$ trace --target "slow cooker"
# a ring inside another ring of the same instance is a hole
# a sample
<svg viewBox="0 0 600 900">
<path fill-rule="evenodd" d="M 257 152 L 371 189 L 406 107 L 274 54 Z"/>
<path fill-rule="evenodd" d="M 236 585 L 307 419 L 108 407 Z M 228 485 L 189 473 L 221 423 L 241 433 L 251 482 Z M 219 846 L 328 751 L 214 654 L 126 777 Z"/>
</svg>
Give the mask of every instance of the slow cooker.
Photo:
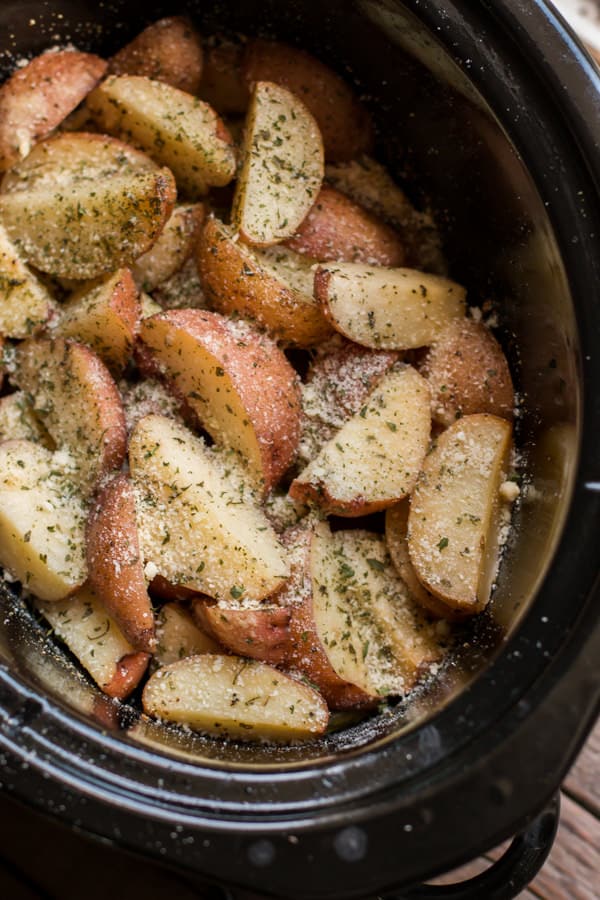
<svg viewBox="0 0 600 900">
<path fill-rule="evenodd" d="M 1 65 L 7 73 L 18 59 L 64 41 L 107 55 L 161 15 L 192 14 L 204 34 L 241 32 L 275 37 L 307 48 L 355 83 L 377 121 L 378 156 L 406 186 L 417 205 L 431 205 L 442 230 L 452 275 L 467 284 L 472 302 L 492 304 L 522 403 L 516 431 L 527 484 L 517 515 L 517 536 L 506 551 L 491 608 L 466 628 L 458 654 L 441 679 L 411 702 L 361 722 L 341 721 L 338 731 L 307 747 L 274 748 L 226 745 L 141 720 L 134 702 L 118 708 L 95 692 L 6 586 L 2 587 L 0 629 L 0 740 L 3 788 L 12 795 L 86 831 L 193 873 L 200 881 L 230 890 L 298 900 L 394 896 L 511 897 L 532 877 L 550 847 L 558 813 L 552 798 L 594 720 L 600 688 L 600 76 L 555 9 L 541 0 L 359 0 L 180 3 L 73 0 L 6 0 L 0 9 Z M 417 885 L 518 833 L 506 857 L 473 883 L 446 888 Z"/>
</svg>

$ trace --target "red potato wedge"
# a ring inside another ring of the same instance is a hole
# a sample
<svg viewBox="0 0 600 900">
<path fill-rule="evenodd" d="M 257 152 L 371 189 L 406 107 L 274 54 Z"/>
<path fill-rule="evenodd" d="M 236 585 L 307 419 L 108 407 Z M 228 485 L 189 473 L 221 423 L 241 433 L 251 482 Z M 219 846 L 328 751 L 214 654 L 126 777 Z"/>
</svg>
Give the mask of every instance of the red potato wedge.
<svg viewBox="0 0 600 900">
<path fill-rule="evenodd" d="M 260 251 L 245 245 L 230 228 L 212 216 L 206 221 L 198 246 L 197 258 L 205 293 L 211 306 L 221 313 L 249 318 L 266 328 L 272 336 L 289 344 L 311 347 L 320 342 L 332 333 L 331 327 L 324 317 L 312 293 L 314 277 L 311 268 L 313 262 L 279 246 Z"/>
<path fill-rule="evenodd" d="M 139 146 L 160 165 L 168 167 L 175 177 L 178 187 L 192 199 L 202 197 L 210 188 L 227 185 L 235 176 L 236 160 L 232 138 L 222 121 L 210 106 L 192 95 L 163 83 L 139 75 L 110 76 L 88 98 L 87 105 L 95 121 L 105 131 Z"/>
<path fill-rule="evenodd" d="M 13 440 L 26 440 L 40 443 L 49 449 L 54 449 L 54 443 L 51 439 L 35 414 L 31 403 L 26 393 L 22 391 L 18 391 L 0 398 L 0 441 Z"/>
<path fill-rule="evenodd" d="M 420 367 L 421 372 L 428 380 L 432 393 L 432 414 L 435 421 L 447 427 L 463 416 L 478 413 L 487 413 L 511 420 L 514 412 L 514 391 L 508 363 L 500 345 L 484 325 L 467 318 L 451 322 L 428 351 Z"/>
<path fill-rule="evenodd" d="M 66 303 L 62 304 L 59 315 L 52 324 L 53 335 L 71 339 L 87 345 L 101 358 L 112 371 L 118 372 L 123 370 L 132 352 L 141 313 L 140 303 L 137 289 L 130 270 L 123 268 L 98 282 L 85 284 L 73 293 Z"/>
<path fill-rule="evenodd" d="M 37 339 L 24 342 L 17 348 L 14 371 L 11 376 L 15 384 L 32 396 L 34 410 L 58 448 L 68 451 L 74 463 L 76 481 L 85 495 L 93 493 L 100 478 L 109 472 L 120 468 L 126 454 L 126 432 L 125 419 L 119 392 L 110 374 L 100 359 L 85 345 L 60 339 Z"/>
<path fill-rule="evenodd" d="M 158 643 L 155 655 L 156 661 L 162 666 L 170 664 L 184 658 L 205 653 L 223 653 L 223 648 L 196 625 L 191 615 L 177 603 L 169 602 L 162 607 L 157 617 L 157 639 Z"/>
<path fill-rule="evenodd" d="M 246 473 L 237 462 L 234 454 L 208 449 L 202 440 L 180 425 L 163 416 L 148 415 L 136 425 L 129 442 L 129 463 L 136 490 L 137 520 L 144 564 L 153 563 L 153 575 L 160 574 L 174 585 L 179 585 L 219 600 L 237 599 L 260 600 L 277 592 L 290 574 L 279 540 L 256 501 Z"/>
<path fill-rule="evenodd" d="M 114 698 L 125 699 L 139 683 L 147 668 L 150 657 L 147 653 L 135 652 L 94 592 L 87 585 L 70 598 L 54 603 L 36 602 L 36 606 L 52 626 L 55 635 L 64 642 L 105 694 Z"/>
<path fill-rule="evenodd" d="M 197 93 L 201 82 L 203 63 L 203 50 L 200 36 L 190 20 L 184 17 L 175 16 L 163 18 L 148 26 L 109 60 L 109 73 L 115 75 L 134 75 L 143 76 L 163 82 L 183 91 L 193 94 Z"/>
<path fill-rule="evenodd" d="M 128 264 L 151 247 L 157 239 L 172 211 L 176 195 L 174 179 L 168 169 L 160 169 L 144 154 L 115 139 L 103 135 L 64 133 L 38 144 L 25 160 L 9 171 L 4 177 L 0 197 L 0 215 L 10 238 L 24 258 L 43 272 L 56 276 L 81 280 L 94 278 Z"/>
<path fill-rule="evenodd" d="M 324 173 L 323 147 L 318 125 L 309 111 L 299 98 L 286 89 L 265 81 L 259 81 L 254 87 L 247 116 L 237 184 L 232 206 L 231 221 L 246 242 L 259 246 L 269 246 L 291 237 L 310 210 L 321 187 Z"/>
<path fill-rule="evenodd" d="M 406 268 L 375 268 L 356 263 L 336 263 L 328 266 L 320 265 L 316 271 L 314 291 L 326 317 L 340 333 L 359 344 L 376 349 L 411 349 L 429 345 L 437 340 L 450 321 L 464 316 L 466 290 L 448 279 Z"/>
<path fill-rule="evenodd" d="M 149 251 L 136 259 L 132 266 L 132 273 L 136 283 L 144 291 L 151 292 L 181 269 L 185 262 L 193 255 L 205 216 L 204 206 L 200 204 L 182 204 L 175 207 L 158 240 Z"/>
<path fill-rule="evenodd" d="M 268 492 L 294 461 L 299 436 L 300 400 L 296 374 L 275 343 L 242 321 L 233 322 L 216 313 L 197 310 L 175 310 L 142 320 L 139 338 L 151 350 L 165 375 L 173 382 L 214 440 L 238 452 L 259 484 Z"/>
<path fill-rule="evenodd" d="M 400 236 L 395 230 L 341 193 L 324 184 L 313 206 L 293 237 L 286 241 L 286 246 L 298 253 L 305 254 L 321 262 L 333 261 L 358 262 L 376 266 L 400 267 L 406 263 L 406 253 Z"/>
<path fill-rule="evenodd" d="M 43 53 L 32 60 L 24 67 L 16 70 L 0 88 L 0 171 L 4 171 L 28 155 L 36 142 L 46 137 L 73 111 L 104 75 L 107 63 L 97 56 L 72 50 L 62 50 Z"/>
<path fill-rule="evenodd" d="M 435 447 L 425 460 L 422 472 L 412 497 L 408 525 L 408 548 L 414 571 L 425 588 L 444 603 L 465 613 L 479 613 L 488 603 L 497 570 L 501 501 L 500 486 L 505 480 L 511 448 L 512 428 L 506 420 L 485 413 L 465 417 L 452 425 L 438 437 Z"/>
<path fill-rule="evenodd" d="M 73 485 L 72 474 L 65 465 L 61 455 L 53 453 L 39 444 L 24 440 L 10 440 L 0 444 L 0 563 L 39 598 L 51 601 L 59 600 L 74 592 L 86 579 L 84 530 L 87 508 L 84 498 Z"/>
<path fill-rule="evenodd" d="M 236 605 L 234 601 L 221 602 L 216 604 L 204 599 L 197 599 L 192 602 L 192 616 L 203 630 L 231 652 L 275 665 L 285 662 L 289 644 L 289 633 L 290 611 L 277 605 L 257 606 L 253 608 Z"/>
<path fill-rule="evenodd" d="M 373 142 L 373 131 L 370 118 L 366 110 L 357 100 L 352 90 L 339 76 L 323 63 L 303 50 L 278 42 L 255 39 L 248 43 L 244 61 L 244 76 L 249 84 L 263 81 L 272 82 L 285 88 L 302 100 L 313 115 L 323 136 L 326 159 L 331 160 L 349 160 L 369 151 Z"/>
<path fill-rule="evenodd" d="M 237 115 L 245 113 L 249 103 L 250 91 L 242 72 L 245 47 L 241 40 L 234 41 L 217 36 L 209 40 L 205 47 L 204 67 L 199 96 L 208 103 L 221 115 Z"/>
<path fill-rule="evenodd" d="M 198 598 L 198 592 L 184 587 L 180 585 L 175 585 L 170 582 L 160 574 L 155 574 L 151 579 L 149 586 L 149 591 L 152 597 L 156 597 L 161 601 L 175 605 Z M 154 572 L 155 568 L 154 563 L 150 562 L 146 564 L 145 573 L 148 578 Z"/>
<path fill-rule="evenodd" d="M 27 266 L 9 237 L 4 227 L 0 224 L 0 334 L 6 337 L 24 338 L 29 336 L 47 322 L 57 310 L 57 306 L 46 288 Z"/>
<path fill-rule="evenodd" d="M 389 507 L 410 493 L 415 484 L 429 445 L 431 423 L 429 390 L 426 381 L 410 366 L 398 365 L 383 375 L 359 412 L 350 418 L 292 483 L 289 492 L 293 499 L 318 505 L 324 512 L 349 517 L 369 514 Z"/>
<path fill-rule="evenodd" d="M 269 741 L 287 743 L 309 740 L 323 733 L 329 721 L 327 705 L 316 691 L 264 663 L 234 656 L 205 654 L 185 659 L 159 669 L 149 680 L 144 690 L 142 701 L 146 714 L 223 738 L 227 737 L 244 741 Z"/>
<path fill-rule="evenodd" d="M 152 653 L 156 646 L 156 637 L 154 616 L 147 588 L 139 542 L 136 518 L 136 506 L 134 490 L 128 475 L 121 474 L 114 477 L 103 486 L 95 500 L 87 522 L 86 539 L 88 574 L 90 585 L 107 611 L 115 620 L 126 638 L 136 650 Z"/>
</svg>

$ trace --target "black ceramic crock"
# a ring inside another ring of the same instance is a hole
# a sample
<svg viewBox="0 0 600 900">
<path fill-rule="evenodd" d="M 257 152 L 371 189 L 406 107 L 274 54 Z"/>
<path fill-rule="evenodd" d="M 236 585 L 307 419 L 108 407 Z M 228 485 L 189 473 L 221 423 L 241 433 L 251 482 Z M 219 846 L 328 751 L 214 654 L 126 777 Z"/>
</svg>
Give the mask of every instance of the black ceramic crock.
<svg viewBox="0 0 600 900">
<path fill-rule="evenodd" d="M 599 697 L 600 621 L 600 81 L 592 64 L 550 5 L 534 0 L 403 0 L 178 3 L 5 0 L 0 9 L 0 63 L 7 72 L 18 58 L 64 40 L 107 54 L 160 15 L 184 11 L 195 16 L 203 32 L 236 31 L 273 35 L 311 50 L 356 83 L 377 120 L 379 156 L 407 186 L 417 204 L 431 202 L 442 228 L 453 275 L 468 285 L 473 304 L 492 303 L 523 404 L 516 431 L 529 484 L 517 514 L 518 539 L 508 547 L 491 610 L 466 632 L 459 660 L 413 704 L 347 727 L 308 749 L 235 748 L 142 723 L 133 707 L 116 713 L 49 643 L 28 614 L 3 591 L 0 636 L 0 744 L 3 790 L 80 828 L 192 872 L 207 882 L 298 900 L 363 897 L 399 890 L 405 897 L 438 895 L 414 885 L 487 849 L 528 826 L 550 800 L 593 722 Z M 445 889 L 444 896 L 513 897 L 519 886 L 514 870 L 499 868 L 493 880 L 464 889 Z M 521 849 L 546 845 L 556 818 L 552 808 L 521 841 Z"/>
</svg>

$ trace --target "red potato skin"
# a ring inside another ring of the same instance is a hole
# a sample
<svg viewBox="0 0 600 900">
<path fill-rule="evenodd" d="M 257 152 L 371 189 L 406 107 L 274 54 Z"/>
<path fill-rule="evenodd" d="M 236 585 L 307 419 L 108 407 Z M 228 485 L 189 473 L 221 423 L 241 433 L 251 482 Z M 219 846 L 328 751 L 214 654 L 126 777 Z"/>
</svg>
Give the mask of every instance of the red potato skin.
<svg viewBox="0 0 600 900">
<path fill-rule="evenodd" d="M 48 136 L 78 105 L 106 73 L 107 63 L 98 56 L 71 50 L 53 51 L 36 56 L 25 68 L 16 70 L 0 88 L 0 171 L 4 171 L 25 155 L 22 151 L 21 142 L 28 139 L 32 144 Z"/>
<path fill-rule="evenodd" d="M 366 498 L 359 496 L 355 497 L 351 502 L 343 502 L 331 495 L 323 483 L 316 483 L 303 482 L 301 476 L 292 482 L 289 489 L 290 497 L 300 503 L 315 505 L 328 515 L 335 515 L 346 518 L 354 518 L 368 515 L 385 510 L 403 498 L 392 498 L 379 501 L 370 501 Z"/>
<path fill-rule="evenodd" d="M 357 262 L 380 266 L 397 267 L 405 264 L 406 256 L 403 242 L 395 230 L 340 192 L 326 185 L 321 190 L 314 205 L 294 236 L 284 244 L 292 250 L 312 257 L 322 262 L 332 261 Z"/>
<path fill-rule="evenodd" d="M 134 491 L 128 476 L 120 474 L 109 481 L 101 490 L 93 506 L 88 520 L 86 537 L 88 569 L 90 584 L 109 613 L 116 620 L 125 636 L 136 649 L 151 653 L 155 649 L 156 641 L 154 616 L 145 581 L 137 529 Z"/>
<path fill-rule="evenodd" d="M 260 81 L 267 81 L 283 86 L 299 97 L 316 119 L 322 134 L 326 159 L 330 161 L 343 161 L 350 160 L 370 151 L 373 143 L 373 127 L 368 113 L 355 97 L 351 88 L 330 68 L 303 50 L 278 42 L 255 39 L 248 42 L 243 65 L 243 73 L 248 85 Z"/>
<path fill-rule="evenodd" d="M 182 586 L 173 584 L 161 575 L 156 575 L 152 580 L 149 586 L 149 590 L 151 594 L 162 601 L 169 602 L 182 602 L 193 599 L 198 597 L 198 592 Z"/>
<path fill-rule="evenodd" d="M 225 607 L 203 599 L 197 599 L 192 604 L 191 611 L 195 622 L 206 634 L 234 653 L 276 665 L 284 662 L 288 653 L 290 610 L 274 606 L 266 606 L 261 609 L 246 609 L 234 606 Z"/>
<path fill-rule="evenodd" d="M 205 53 L 203 74 L 199 92 L 200 97 L 207 102 L 221 115 L 230 115 L 243 114 L 249 105 L 250 91 L 242 73 L 244 53 L 244 46 L 239 42 L 216 39 L 214 45 L 205 47 Z"/>
<path fill-rule="evenodd" d="M 168 17 L 157 21 L 146 28 L 109 60 L 109 74 L 122 75 L 141 75 L 160 81 L 192 94 L 196 94 L 200 86 L 203 67 L 203 49 L 200 37 L 190 20 L 184 17 Z"/>
<path fill-rule="evenodd" d="M 141 680 L 148 666 L 150 659 L 150 654 L 143 652 L 136 652 L 122 657 L 118 662 L 113 676 L 110 682 L 101 687 L 105 694 L 115 699 L 123 699 L 129 695 L 137 686 Z"/>
</svg>

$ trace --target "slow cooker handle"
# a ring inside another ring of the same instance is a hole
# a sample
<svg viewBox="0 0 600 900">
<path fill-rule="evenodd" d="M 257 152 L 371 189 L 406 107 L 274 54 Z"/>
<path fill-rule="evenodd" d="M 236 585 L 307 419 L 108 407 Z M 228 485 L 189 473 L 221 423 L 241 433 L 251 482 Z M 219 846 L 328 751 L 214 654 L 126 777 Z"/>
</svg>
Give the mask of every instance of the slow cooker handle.
<svg viewBox="0 0 600 900">
<path fill-rule="evenodd" d="M 436 885 L 424 884 L 408 889 L 400 895 L 386 895 L 384 900 L 512 900 L 531 883 L 545 862 L 552 847 L 558 826 L 560 805 L 559 794 L 556 794 L 540 815 L 522 832 L 515 837 L 506 851 L 492 866 L 479 875 L 462 882 L 446 885 Z"/>
</svg>

